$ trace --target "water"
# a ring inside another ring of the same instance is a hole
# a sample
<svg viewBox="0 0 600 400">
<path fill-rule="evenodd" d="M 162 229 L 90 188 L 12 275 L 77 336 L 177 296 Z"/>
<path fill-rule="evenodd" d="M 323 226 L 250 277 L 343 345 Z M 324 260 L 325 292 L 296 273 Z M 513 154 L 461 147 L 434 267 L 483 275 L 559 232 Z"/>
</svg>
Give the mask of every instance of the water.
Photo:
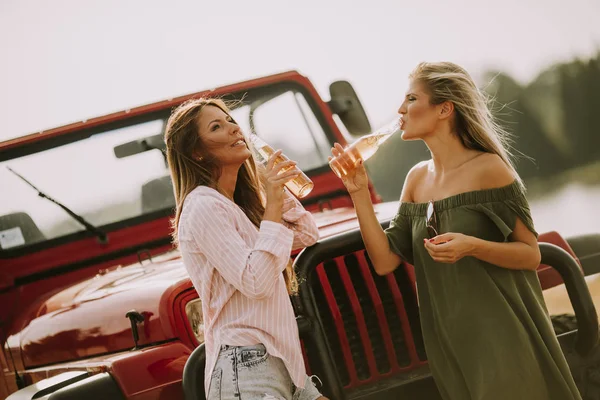
<svg viewBox="0 0 600 400">
<path fill-rule="evenodd" d="M 549 196 L 537 198 L 529 198 L 530 206 L 536 229 L 540 233 L 551 231 L 557 231 L 564 237 L 593 233 L 600 233 L 600 186 L 592 186 L 579 183 L 570 183 Z"/>
</svg>

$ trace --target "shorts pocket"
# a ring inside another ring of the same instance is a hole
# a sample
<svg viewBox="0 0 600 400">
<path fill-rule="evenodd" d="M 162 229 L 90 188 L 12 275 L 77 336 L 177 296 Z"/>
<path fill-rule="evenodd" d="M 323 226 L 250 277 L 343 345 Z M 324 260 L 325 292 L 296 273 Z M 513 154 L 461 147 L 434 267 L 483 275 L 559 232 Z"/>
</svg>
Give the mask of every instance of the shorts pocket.
<svg viewBox="0 0 600 400">
<path fill-rule="evenodd" d="M 211 376 L 210 385 L 208 393 L 207 400 L 221 400 L 221 394 L 222 372 L 222 368 L 215 368 Z"/>
<path fill-rule="evenodd" d="M 259 364 L 267 361 L 269 357 L 269 354 L 263 346 L 254 348 L 242 349 L 239 350 L 240 360 L 241 361 L 238 365 L 238 367 L 247 367 Z"/>
</svg>

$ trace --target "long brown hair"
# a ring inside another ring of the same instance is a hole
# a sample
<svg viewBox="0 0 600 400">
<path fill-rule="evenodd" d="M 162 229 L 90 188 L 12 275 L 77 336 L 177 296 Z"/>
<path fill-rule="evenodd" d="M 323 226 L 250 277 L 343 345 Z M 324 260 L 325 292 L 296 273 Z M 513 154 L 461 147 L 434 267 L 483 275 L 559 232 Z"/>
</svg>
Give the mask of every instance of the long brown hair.
<svg viewBox="0 0 600 400">
<path fill-rule="evenodd" d="M 487 104 L 487 97 L 476 85 L 466 70 L 458 65 L 450 62 L 439 62 L 435 63 L 421 62 L 412 72 L 409 76 L 411 80 L 423 83 L 430 96 L 430 103 L 435 105 L 448 101 L 453 103 L 456 114 L 454 122 L 454 128 L 463 145 L 468 148 L 498 155 L 511 170 L 519 183 L 523 185 L 522 181 L 513 165 L 510 149 L 510 135 L 495 121 Z"/>
<path fill-rule="evenodd" d="M 217 184 L 221 173 L 221 169 L 217 159 L 210 153 L 200 137 L 198 122 L 200 114 L 204 107 L 209 106 L 217 107 L 230 117 L 230 108 L 221 99 L 199 98 L 189 100 L 178 106 L 172 113 L 168 120 L 165 133 L 166 154 L 174 191 L 176 206 L 175 216 L 171 221 L 172 235 L 174 244 L 178 247 L 178 227 L 184 201 L 190 192 L 200 185 L 210 187 L 225 195 Z M 265 211 L 263 191 L 259 173 L 253 156 L 250 156 L 239 169 L 233 200 L 258 229 Z M 290 260 L 284 274 L 286 285 L 290 294 L 296 293 L 298 289 L 298 283 Z"/>
</svg>

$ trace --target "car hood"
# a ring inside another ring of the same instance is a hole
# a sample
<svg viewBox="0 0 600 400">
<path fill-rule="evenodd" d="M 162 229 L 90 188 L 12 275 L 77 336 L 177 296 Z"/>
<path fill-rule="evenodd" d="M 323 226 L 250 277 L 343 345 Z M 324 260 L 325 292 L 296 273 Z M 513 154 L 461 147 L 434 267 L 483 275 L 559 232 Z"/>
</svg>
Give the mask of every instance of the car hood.
<svg viewBox="0 0 600 400">
<path fill-rule="evenodd" d="M 178 293 L 192 287 L 178 251 L 171 251 L 151 260 L 123 267 L 119 266 L 59 292 L 47 299 L 36 304 L 27 321 L 21 325 L 26 327 L 14 334 L 10 343 L 19 343 L 23 363 L 27 367 L 43 365 L 90 357 L 95 355 L 119 351 L 134 347 L 130 320 L 126 316 L 127 311 L 134 310 L 143 315 L 144 321 L 139 330 L 139 345 L 162 342 L 176 338 L 178 334 L 172 320 L 174 309 L 173 302 Z M 354 208 L 339 208 L 313 214 L 319 228 L 321 240 L 359 227 Z M 382 203 L 375 206 L 379 220 L 389 220 L 397 210 L 397 203 Z"/>
</svg>

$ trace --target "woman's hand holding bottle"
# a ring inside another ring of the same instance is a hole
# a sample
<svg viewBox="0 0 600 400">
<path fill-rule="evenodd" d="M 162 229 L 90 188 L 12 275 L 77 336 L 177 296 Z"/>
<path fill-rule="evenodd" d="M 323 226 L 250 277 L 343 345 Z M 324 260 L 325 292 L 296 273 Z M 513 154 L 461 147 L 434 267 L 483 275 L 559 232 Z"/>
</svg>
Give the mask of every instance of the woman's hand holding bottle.
<svg viewBox="0 0 600 400">
<path fill-rule="evenodd" d="M 332 155 L 329 159 L 335 158 L 339 159 L 338 163 L 343 164 L 343 170 L 344 172 L 340 177 L 342 181 L 351 196 L 352 195 L 364 191 L 368 191 L 368 177 L 363 162 L 362 157 L 354 160 L 349 156 L 344 156 L 344 148 L 338 143 L 336 143 L 332 149 Z"/>
<path fill-rule="evenodd" d="M 265 167 L 263 179 L 266 195 L 266 205 L 263 220 L 267 220 L 275 222 L 281 222 L 282 216 L 282 210 L 284 198 L 284 187 L 286 183 L 301 174 L 301 170 L 296 167 L 296 162 L 291 160 L 275 163 L 275 160 L 281 155 L 282 151 L 277 149 L 271 156 Z"/>
</svg>

